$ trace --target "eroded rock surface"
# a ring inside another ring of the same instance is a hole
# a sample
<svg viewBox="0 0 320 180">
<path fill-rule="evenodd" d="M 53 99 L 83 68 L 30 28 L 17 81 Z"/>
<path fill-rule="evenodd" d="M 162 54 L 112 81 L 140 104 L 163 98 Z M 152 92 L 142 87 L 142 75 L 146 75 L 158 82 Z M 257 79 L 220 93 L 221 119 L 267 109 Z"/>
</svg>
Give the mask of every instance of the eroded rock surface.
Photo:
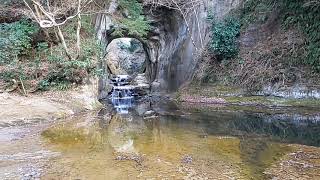
<svg viewBox="0 0 320 180">
<path fill-rule="evenodd" d="M 166 8 L 161 8 L 150 10 L 151 7 L 145 6 L 145 14 L 148 20 L 150 20 L 152 26 L 151 31 L 143 42 L 142 42 L 147 55 L 146 68 L 146 74 L 150 83 L 155 82 L 157 83 L 151 87 L 157 87 L 152 91 L 174 91 L 192 77 L 195 68 L 198 63 L 199 56 L 197 55 L 209 40 L 209 26 L 206 20 L 209 13 L 217 15 L 217 18 L 221 18 L 231 10 L 241 4 L 242 0 L 229 0 L 223 1 L 213 0 L 215 1 L 204 2 L 200 3 L 198 7 L 185 18 L 177 11 Z M 110 42 L 117 37 L 113 37 L 112 32 L 113 24 L 109 14 L 99 14 L 96 23 L 96 28 L 99 40 L 107 47 Z M 102 85 L 99 91 L 103 92 L 104 87 Z M 110 7 L 114 7 L 114 3 L 111 3 Z M 132 35 L 123 35 L 125 36 L 132 37 Z M 108 8 L 110 13 L 114 12 Z M 208 12 L 209 8 L 212 12 Z"/>
</svg>

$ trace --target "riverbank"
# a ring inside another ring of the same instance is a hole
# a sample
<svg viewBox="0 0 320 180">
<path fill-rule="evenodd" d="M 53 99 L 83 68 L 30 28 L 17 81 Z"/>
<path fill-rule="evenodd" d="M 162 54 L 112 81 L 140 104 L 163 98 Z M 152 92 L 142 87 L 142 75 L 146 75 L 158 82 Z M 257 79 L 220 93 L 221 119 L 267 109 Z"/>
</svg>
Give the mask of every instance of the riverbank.
<svg viewBox="0 0 320 180">
<path fill-rule="evenodd" d="M 97 101 L 95 92 L 94 85 L 84 85 L 79 87 L 64 91 L 49 91 L 36 93 L 25 96 L 15 93 L 0 93 L 0 127 L 7 127 L 38 123 L 39 122 L 48 122 L 67 117 L 86 111 L 90 110 L 99 109 L 102 105 Z"/>
<path fill-rule="evenodd" d="M 98 113 L 99 105 L 94 106 L 94 96 L 88 87 L 66 91 L 50 91 L 26 96 L 4 93 L 0 94 L 1 119 L 0 134 L 0 172 L 6 172 L 0 175 L 0 179 L 8 179 L 57 178 L 62 179 L 83 177 L 87 179 L 105 179 L 110 172 L 114 178 L 136 177 L 138 179 L 167 177 L 172 178 L 177 177 L 186 179 L 218 177 L 222 179 L 234 178 L 245 179 L 252 177 L 258 178 L 269 177 L 283 179 L 297 178 L 304 179 L 312 179 L 319 178 L 320 152 L 316 138 L 311 138 L 317 131 L 320 115 L 316 104 L 307 107 L 269 104 L 270 100 L 255 104 L 242 97 L 236 102 L 227 101 L 233 96 L 216 96 L 218 92 L 208 88 L 188 89 L 189 94 L 180 92 L 180 98 L 190 96 L 182 103 L 176 104 L 168 99 L 164 99 L 157 101 L 150 99 L 137 104 L 132 110 L 137 111 L 124 116 L 117 114 L 108 107 Z M 151 118 L 144 118 L 144 113 L 139 113 L 142 109 L 154 111 L 155 116 Z M 205 93 L 214 92 L 210 97 Z M 87 171 L 78 171 L 85 167 Z M 128 172 L 122 172 L 123 167 Z M 151 137 L 155 141 L 148 141 Z"/>
<path fill-rule="evenodd" d="M 0 93 L 0 141 L 1 145 L 0 150 L 0 179 L 37 179 L 41 177 L 51 158 L 57 157 L 61 153 L 48 150 L 48 149 L 43 146 L 43 141 L 40 134 L 46 129 L 56 123 L 64 121 L 74 116 L 101 108 L 101 104 L 96 99 L 91 86 L 87 85 L 83 85 L 83 86 L 65 91 L 51 91 L 29 94 L 25 96 L 15 93 Z"/>
<path fill-rule="evenodd" d="M 176 93 L 175 98 L 178 102 L 200 103 L 207 104 L 221 104 L 228 105 L 251 106 L 278 107 L 296 107 L 313 110 L 318 110 L 320 106 L 320 99 L 312 98 L 286 98 L 274 96 L 259 95 L 262 93 L 248 93 L 238 88 L 218 85 L 218 86 L 211 85 L 203 86 L 197 86 L 189 85 L 189 86 L 182 88 Z"/>
<path fill-rule="evenodd" d="M 156 115 L 152 119 L 140 116 L 135 112 L 124 115 L 120 115 L 107 108 L 99 111 L 87 109 L 75 102 L 80 100 L 70 95 L 75 92 L 48 92 L 27 97 L 10 94 L 2 94 L 1 107 L 17 112 L 11 114 L 6 111 L 1 118 L 8 117 L 29 119 L 36 116 L 44 118 L 40 121 L 33 121 L 0 127 L 0 172 L 6 172 L 0 175 L 0 179 L 59 179 L 82 178 L 86 179 L 125 178 L 133 177 L 137 179 L 156 178 L 171 178 L 188 179 L 197 178 L 210 179 L 215 176 L 224 179 L 236 178 L 245 179 L 252 177 L 273 177 L 281 179 L 288 179 L 294 177 L 305 179 L 319 178 L 318 172 L 320 165 L 320 148 L 311 146 L 317 141 L 311 138 L 307 141 L 304 137 L 311 137 L 307 134 L 300 134 L 301 140 L 292 133 L 292 138 L 274 132 L 296 132 L 297 128 L 304 132 L 308 132 L 303 129 L 309 127 L 302 121 L 298 121 L 295 127 L 291 118 L 282 120 L 279 130 L 269 132 L 267 127 L 276 126 L 280 119 L 273 120 L 269 118 L 270 112 L 265 108 L 260 108 L 261 116 L 257 113 L 247 112 L 248 109 L 259 109 L 258 106 L 248 106 L 247 110 L 237 108 L 244 106 L 228 106 L 213 104 L 204 104 L 201 108 L 192 103 L 176 104 L 167 100 L 163 102 L 146 102 L 134 108 L 134 111 L 141 111 L 141 107 L 150 106 Z M 269 141 L 268 135 L 276 136 L 273 141 Z M 310 145 L 300 145 L 300 141 Z M 289 107 L 288 112 L 296 111 Z M 280 112 L 274 109 L 275 115 Z M 316 120 L 313 124 L 318 127 Z"/>
</svg>

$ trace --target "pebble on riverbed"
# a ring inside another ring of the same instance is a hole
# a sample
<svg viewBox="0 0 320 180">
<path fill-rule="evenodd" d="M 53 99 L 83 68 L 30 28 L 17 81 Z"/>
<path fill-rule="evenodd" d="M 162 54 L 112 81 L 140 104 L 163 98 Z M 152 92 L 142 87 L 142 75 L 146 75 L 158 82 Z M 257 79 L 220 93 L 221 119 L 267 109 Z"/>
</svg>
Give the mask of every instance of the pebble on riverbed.
<svg viewBox="0 0 320 180">
<path fill-rule="evenodd" d="M 131 154 L 119 154 L 115 159 L 115 160 L 122 161 L 133 161 L 137 163 L 138 165 L 142 165 L 143 160 L 144 160 L 142 156 Z"/>
<path fill-rule="evenodd" d="M 192 163 L 193 159 L 192 156 L 188 155 L 186 155 L 182 158 L 181 162 L 187 164 L 188 164 Z"/>
</svg>

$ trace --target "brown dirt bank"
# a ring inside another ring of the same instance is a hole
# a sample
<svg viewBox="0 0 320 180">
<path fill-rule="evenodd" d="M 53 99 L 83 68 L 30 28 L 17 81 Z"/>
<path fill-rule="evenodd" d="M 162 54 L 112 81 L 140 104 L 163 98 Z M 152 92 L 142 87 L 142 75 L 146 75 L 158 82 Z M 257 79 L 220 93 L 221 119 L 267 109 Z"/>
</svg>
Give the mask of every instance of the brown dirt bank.
<svg viewBox="0 0 320 180">
<path fill-rule="evenodd" d="M 80 87 L 66 91 L 53 91 L 43 92 L 35 94 L 28 94 L 28 96 L 23 96 L 18 94 L 8 93 L 0 93 L 0 128 L 3 127 L 14 126 L 18 125 L 31 124 L 38 122 L 46 121 L 50 121 L 62 118 L 81 112 L 88 110 L 92 110 L 100 107 L 102 105 L 97 101 L 94 87 L 90 85 L 85 85 Z"/>
</svg>

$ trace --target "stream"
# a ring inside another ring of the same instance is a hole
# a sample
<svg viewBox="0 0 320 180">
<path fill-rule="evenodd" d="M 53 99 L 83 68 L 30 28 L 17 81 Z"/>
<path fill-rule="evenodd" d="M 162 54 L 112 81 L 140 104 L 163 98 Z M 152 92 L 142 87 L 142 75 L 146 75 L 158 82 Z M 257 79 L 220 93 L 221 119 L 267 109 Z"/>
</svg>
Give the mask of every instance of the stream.
<svg viewBox="0 0 320 180">
<path fill-rule="evenodd" d="M 112 112 L 107 108 L 95 114 L 88 114 L 54 126 L 46 130 L 42 134 L 48 148 L 54 152 L 62 152 L 61 156 L 52 161 L 52 166 L 44 177 L 49 179 L 58 177 L 63 179 L 69 177 L 76 179 L 202 179 L 268 179 L 272 177 L 269 167 L 278 163 L 287 154 L 294 153 L 295 147 L 289 144 L 301 144 L 311 146 L 320 146 L 320 121 L 311 116 L 298 119 L 293 116 L 280 117 L 276 110 L 271 114 L 231 110 L 224 107 L 215 107 L 199 109 L 189 104 L 177 106 L 174 102 L 155 103 L 146 101 L 134 105 L 126 111 L 116 108 Z"/>
<path fill-rule="evenodd" d="M 306 110 L 287 108 L 275 108 L 236 106 L 222 106 L 218 105 L 204 106 L 184 103 L 178 104 L 169 100 L 147 98 L 134 101 L 121 101 L 121 98 L 128 98 L 128 94 L 117 93 L 118 100 L 110 102 L 106 102 L 105 107 L 99 111 L 95 111 L 84 113 L 52 123 L 42 123 L 24 128 L 5 128 L 0 130 L 1 147 L 0 164 L 1 179 L 146 179 L 268 179 L 286 177 L 290 178 L 290 174 L 295 174 L 302 179 L 319 179 L 320 159 L 320 119 L 319 112 Z M 299 170 L 303 171 L 303 177 L 299 175 Z"/>
</svg>

